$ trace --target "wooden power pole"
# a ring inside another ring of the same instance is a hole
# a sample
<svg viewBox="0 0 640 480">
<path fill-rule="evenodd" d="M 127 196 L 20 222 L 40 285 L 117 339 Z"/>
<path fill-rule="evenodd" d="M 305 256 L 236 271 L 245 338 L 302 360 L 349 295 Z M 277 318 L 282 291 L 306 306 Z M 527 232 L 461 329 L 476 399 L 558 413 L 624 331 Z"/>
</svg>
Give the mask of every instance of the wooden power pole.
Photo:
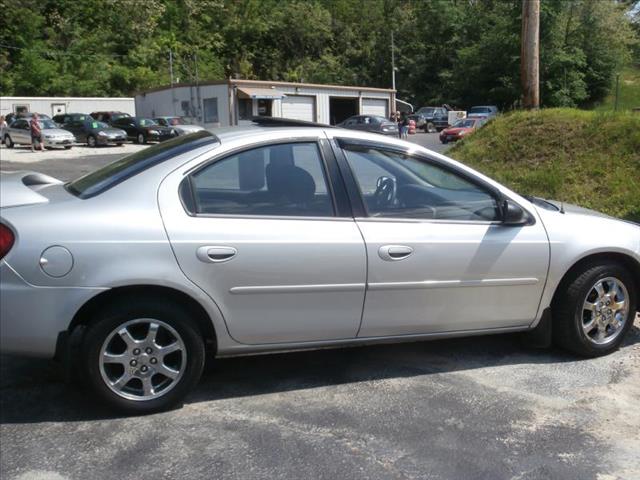
<svg viewBox="0 0 640 480">
<path fill-rule="evenodd" d="M 522 23 L 521 46 L 521 80 L 523 96 L 523 107 L 527 109 L 538 109 L 540 104 L 539 87 L 539 36 L 540 0 L 522 0 Z"/>
</svg>

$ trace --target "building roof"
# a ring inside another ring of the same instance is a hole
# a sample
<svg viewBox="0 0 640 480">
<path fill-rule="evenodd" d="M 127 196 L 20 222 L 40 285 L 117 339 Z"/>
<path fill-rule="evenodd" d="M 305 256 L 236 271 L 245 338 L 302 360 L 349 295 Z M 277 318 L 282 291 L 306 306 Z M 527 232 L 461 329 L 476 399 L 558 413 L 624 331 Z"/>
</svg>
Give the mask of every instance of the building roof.
<svg viewBox="0 0 640 480">
<path fill-rule="evenodd" d="M 354 90 L 372 92 L 394 93 L 397 90 L 372 87 L 356 86 L 351 86 L 324 84 L 300 83 L 295 82 L 273 81 L 238 79 L 227 79 L 223 80 L 214 80 L 204 81 L 197 83 L 178 83 L 173 85 L 173 88 L 203 86 L 212 85 L 247 86 L 253 86 L 265 88 L 278 87 L 318 88 L 322 89 L 345 90 Z M 172 85 L 166 85 L 142 91 L 136 92 L 136 96 L 170 89 Z"/>
</svg>

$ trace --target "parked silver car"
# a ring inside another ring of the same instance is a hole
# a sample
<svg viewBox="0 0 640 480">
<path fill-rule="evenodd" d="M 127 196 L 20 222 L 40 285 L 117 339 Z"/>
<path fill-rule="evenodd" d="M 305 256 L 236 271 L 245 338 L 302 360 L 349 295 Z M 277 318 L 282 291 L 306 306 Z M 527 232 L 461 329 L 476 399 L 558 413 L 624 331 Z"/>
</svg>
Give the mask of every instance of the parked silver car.
<svg viewBox="0 0 640 480">
<path fill-rule="evenodd" d="M 257 126 L 198 132 L 145 149 L 67 184 L 34 172 L 3 173 L 0 182 L 0 344 L 1 352 L 64 359 L 72 372 L 82 371 L 100 397 L 118 408 L 141 413 L 161 410 L 178 403 L 198 382 L 206 358 L 380 342 L 394 342 L 507 332 L 526 332 L 540 343 L 554 341 L 581 356 L 605 355 L 618 347 L 631 327 L 638 304 L 640 277 L 640 226 L 574 207 L 523 197 L 458 162 L 409 143 L 378 135 L 326 127 L 292 127 L 285 122 L 280 126 Z"/>
<path fill-rule="evenodd" d="M 59 128 L 56 123 L 48 119 L 39 119 L 42 131 L 42 139 L 45 147 L 63 147 L 70 150 L 76 141 L 73 134 L 66 130 Z M 23 118 L 19 118 L 3 130 L 3 137 L 5 145 L 9 148 L 13 148 L 16 145 L 31 145 L 31 135 L 29 119 Z"/>
<path fill-rule="evenodd" d="M 165 116 L 163 117 L 157 117 L 153 119 L 156 123 L 162 126 L 169 127 L 173 128 L 179 135 L 184 135 L 197 132 L 205 129 L 201 126 L 188 123 L 183 117 L 173 116 Z"/>
</svg>

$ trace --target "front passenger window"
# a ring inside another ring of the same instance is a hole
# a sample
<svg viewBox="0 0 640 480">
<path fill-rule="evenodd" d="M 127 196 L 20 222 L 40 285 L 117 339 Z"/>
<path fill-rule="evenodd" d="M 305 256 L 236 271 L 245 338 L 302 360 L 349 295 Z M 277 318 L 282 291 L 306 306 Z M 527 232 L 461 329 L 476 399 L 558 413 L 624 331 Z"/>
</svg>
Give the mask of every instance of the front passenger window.
<svg viewBox="0 0 640 480">
<path fill-rule="evenodd" d="M 426 160 L 396 152 L 362 146 L 346 146 L 345 151 L 346 158 L 358 184 L 369 215 L 375 217 L 411 218 L 462 221 L 499 221 L 500 211 L 497 201 L 491 193 L 462 174 Z"/>
<path fill-rule="evenodd" d="M 321 217 L 334 216 L 333 204 L 328 190 L 322 159 L 316 143 L 294 143 L 268 146 L 245 151 L 218 161 L 191 175 L 196 214 L 254 215 L 277 216 L 306 216 Z"/>
</svg>

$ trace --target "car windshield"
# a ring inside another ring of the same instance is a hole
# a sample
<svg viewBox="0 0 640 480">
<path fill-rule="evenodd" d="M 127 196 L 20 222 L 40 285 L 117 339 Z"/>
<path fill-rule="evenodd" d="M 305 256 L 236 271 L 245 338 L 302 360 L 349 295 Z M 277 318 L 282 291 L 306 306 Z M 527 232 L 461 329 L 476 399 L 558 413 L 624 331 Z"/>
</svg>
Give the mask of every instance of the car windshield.
<svg viewBox="0 0 640 480">
<path fill-rule="evenodd" d="M 57 124 L 55 124 L 52 120 L 44 119 L 38 119 L 39 122 L 43 130 L 44 129 L 54 129 L 59 128 Z"/>
<path fill-rule="evenodd" d="M 174 117 L 172 118 L 168 118 L 167 121 L 169 125 L 186 125 L 186 123 L 182 118 L 178 117 Z"/>
<path fill-rule="evenodd" d="M 122 118 L 129 118 L 130 116 L 129 114 L 121 113 L 119 114 L 112 114 L 111 116 L 111 120 L 113 121 Z"/>
<path fill-rule="evenodd" d="M 140 126 L 150 126 L 157 125 L 157 124 L 154 120 L 142 118 L 138 122 Z"/>
<path fill-rule="evenodd" d="M 420 114 L 427 115 L 431 115 L 434 113 L 435 109 L 434 107 L 422 107 L 415 113 Z"/>
<path fill-rule="evenodd" d="M 464 119 L 456 122 L 453 126 L 455 128 L 470 128 L 474 127 L 475 124 L 475 120 Z"/>
<path fill-rule="evenodd" d="M 486 107 L 474 107 L 469 110 L 469 114 L 476 113 L 490 113 L 490 108 Z"/>
<path fill-rule="evenodd" d="M 97 121 L 91 121 L 87 122 L 88 127 L 94 129 L 109 128 L 109 125 L 103 122 Z"/>
<path fill-rule="evenodd" d="M 218 138 L 210 132 L 201 131 L 192 135 L 179 137 L 150 147 L 125 157 L 102 168 L 86 175 L 65 185 L 66 189 L 71 193 L 83 199 L 87 199 L 100 194 L 118 184 L 154 166 L 179 155 L 203 146 L 219 143 Z"/>
</svg>

